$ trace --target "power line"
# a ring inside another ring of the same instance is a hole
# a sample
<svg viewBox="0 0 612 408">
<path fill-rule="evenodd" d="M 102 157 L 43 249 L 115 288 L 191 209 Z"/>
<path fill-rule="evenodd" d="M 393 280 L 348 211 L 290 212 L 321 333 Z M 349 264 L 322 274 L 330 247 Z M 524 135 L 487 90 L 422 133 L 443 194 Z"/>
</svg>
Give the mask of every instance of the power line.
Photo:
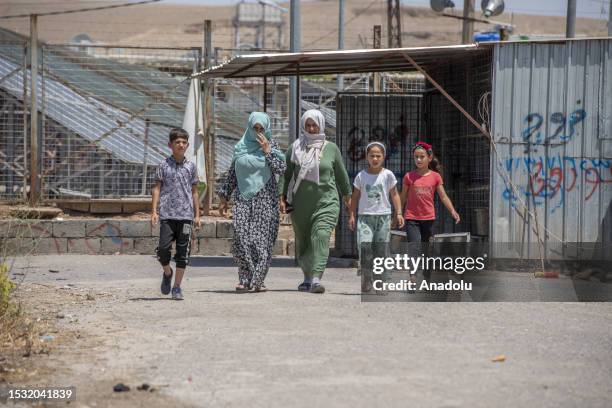
<svg viewBox="0 0 612 408">
<path fill-rule="evenodd" d="M 84 8 L 71 10 L 50 12 L 42 13 L 30 13 L 26 14 L 14 15 L 0 16 L 0 19 L 4 19 L 21 18 L 28 17 L 33 14 L 35 14 L 38 16 L 45 16 L 66 14 L 77 13 L 81 12 L 94 11 L 118 8 L 127 7 L 137 5 L 141 5 L 159 2 L 163 0 L 145 0 L 137 2 L 131 3 L 126 3 L 114 5 L 96 7 L 88 8 Z"/>
<path fill-rule="evenodd" d="M 36 2 L 28 2 L 24 1 L 16 2 L 8 2 L 2 3 L 2 5 L 15 6 L 22 6 L 26 5 L 31 6 L 46 6 L 69 5 L 76 5 L 76 3 L 82 3 L 80 4 L 87 3 L 91 4 L 94 3 L 104 3 L 108 4 L 110 2 L 107 0 L 98 0 L 84 1 L 75 0 L 73 1 L 46 1 L 42 4 L 40 1 Z M 114 0 L 115 3 L 122 0 Z"/>
<path fill-rule="evenodd" d="M 348 19 L 344 24 L 344 26 L 345 26 L 366 12 L 375 4 L 380 1 L 378 0 L 374 0 L 367 6 L 359 12 L 355 14 L 352 18 Z M 329 36 L 333 34 L 338 31 L 338 27 L 329 32 L 324 35 L 317 38 L 316 40 L 312 41 L 303 47 L 304 49 Z"/>
</svg>

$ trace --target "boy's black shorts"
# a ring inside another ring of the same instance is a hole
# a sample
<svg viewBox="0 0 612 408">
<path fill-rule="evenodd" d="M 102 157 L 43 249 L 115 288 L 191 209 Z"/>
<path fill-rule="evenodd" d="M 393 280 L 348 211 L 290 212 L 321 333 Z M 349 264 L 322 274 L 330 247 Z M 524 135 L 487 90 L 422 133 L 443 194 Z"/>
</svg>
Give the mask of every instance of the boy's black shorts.
<svg viewBox="0 0 612 408">
<path fill-rule="evenodd" d="M 173 220 L 168 219 L 160 221 L 160 231 L 159 244 L 157 250 L 157 257 L 162 266 L 169 265 L 171 257 L 172 242 L 176 241 L 176 247 L 175 260 L 177 268 L 185 268 L 188 263 L 189 259 L 191 244 L 191 239 L 193 228 L 191 220 Z"/>
</svg>

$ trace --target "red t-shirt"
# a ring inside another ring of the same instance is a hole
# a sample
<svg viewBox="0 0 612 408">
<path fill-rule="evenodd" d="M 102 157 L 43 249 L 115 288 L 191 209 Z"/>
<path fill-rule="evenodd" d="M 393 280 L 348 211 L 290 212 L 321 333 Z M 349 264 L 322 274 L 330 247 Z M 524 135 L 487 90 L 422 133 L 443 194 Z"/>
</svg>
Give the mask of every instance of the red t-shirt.
<svg viewBox="0 0 612 408">
<path fill-rule="evenodd" d="M 421 220 L 431 220 L 436 219 L 434 203 L 434 196 L 437 186 L 444 184 L 440 174 L 434 171 L 429 171 L 428 175 L 422 176 L 415 171 L 412 172 L 406 173 L 403 179 L 403 184 L 404 188 L 408 188 L 407 201 L 404 214 L 404 219 Z"/>
</svg>

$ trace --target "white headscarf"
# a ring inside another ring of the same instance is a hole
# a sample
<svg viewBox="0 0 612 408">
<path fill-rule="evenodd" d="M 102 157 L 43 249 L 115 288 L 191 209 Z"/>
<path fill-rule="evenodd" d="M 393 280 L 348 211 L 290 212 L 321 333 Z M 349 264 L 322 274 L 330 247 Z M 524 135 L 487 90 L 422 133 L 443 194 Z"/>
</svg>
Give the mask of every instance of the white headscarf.
<svg viewBox="0 0 612 408">
<path fill-rule="evenodd" d="M 294 194 L 297 190 L 301 182 L 305 179 L 319 184 L 319 165 L 322 152 L 326 142 L 324 130 L 325 128 L 325 119 L 322 113 L 314 108 L 305 112 L 302 116 L 300 122 L 300 136 L 293 144 L 291 161 L 300 166 L 300 171 L 295 182 L 293 189 Z M 311 119 L 319 126 L 319 134 L 311 134 L 306 131 L 306 120 Z"/>
</svg>

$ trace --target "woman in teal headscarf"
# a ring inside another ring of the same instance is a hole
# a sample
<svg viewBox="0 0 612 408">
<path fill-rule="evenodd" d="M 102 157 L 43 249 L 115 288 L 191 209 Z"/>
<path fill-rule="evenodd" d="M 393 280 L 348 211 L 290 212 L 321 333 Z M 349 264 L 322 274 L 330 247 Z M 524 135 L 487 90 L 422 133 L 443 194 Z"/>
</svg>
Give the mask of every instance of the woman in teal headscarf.
<svg viewBox="0 0 612 408">
<path fill-rule="evenodd" d="M 232 248 L 232 253 L 238 265 L 239 282 L 235 289 L 240 292 L 251 291 L 261 292 L 266 290 L 264 282 L 271 260 L 273 246 L 276 240 L 280 223 L 276 176 L 282 175 L 286 169 L 285 156 L 278 148 L 277 142 L 271 139 L 270 119 L 267 114 L 260 112 L 252 112 L 249 118 L 248 125 L 241 140 L 235 145 L 233 159 L 226 179 L 216 190 L 221 199 L 220 212 L 225 217 L 229 199 L 234 191 L 235 205 L 233 215 L 234 238 Z"/>
</svg>

